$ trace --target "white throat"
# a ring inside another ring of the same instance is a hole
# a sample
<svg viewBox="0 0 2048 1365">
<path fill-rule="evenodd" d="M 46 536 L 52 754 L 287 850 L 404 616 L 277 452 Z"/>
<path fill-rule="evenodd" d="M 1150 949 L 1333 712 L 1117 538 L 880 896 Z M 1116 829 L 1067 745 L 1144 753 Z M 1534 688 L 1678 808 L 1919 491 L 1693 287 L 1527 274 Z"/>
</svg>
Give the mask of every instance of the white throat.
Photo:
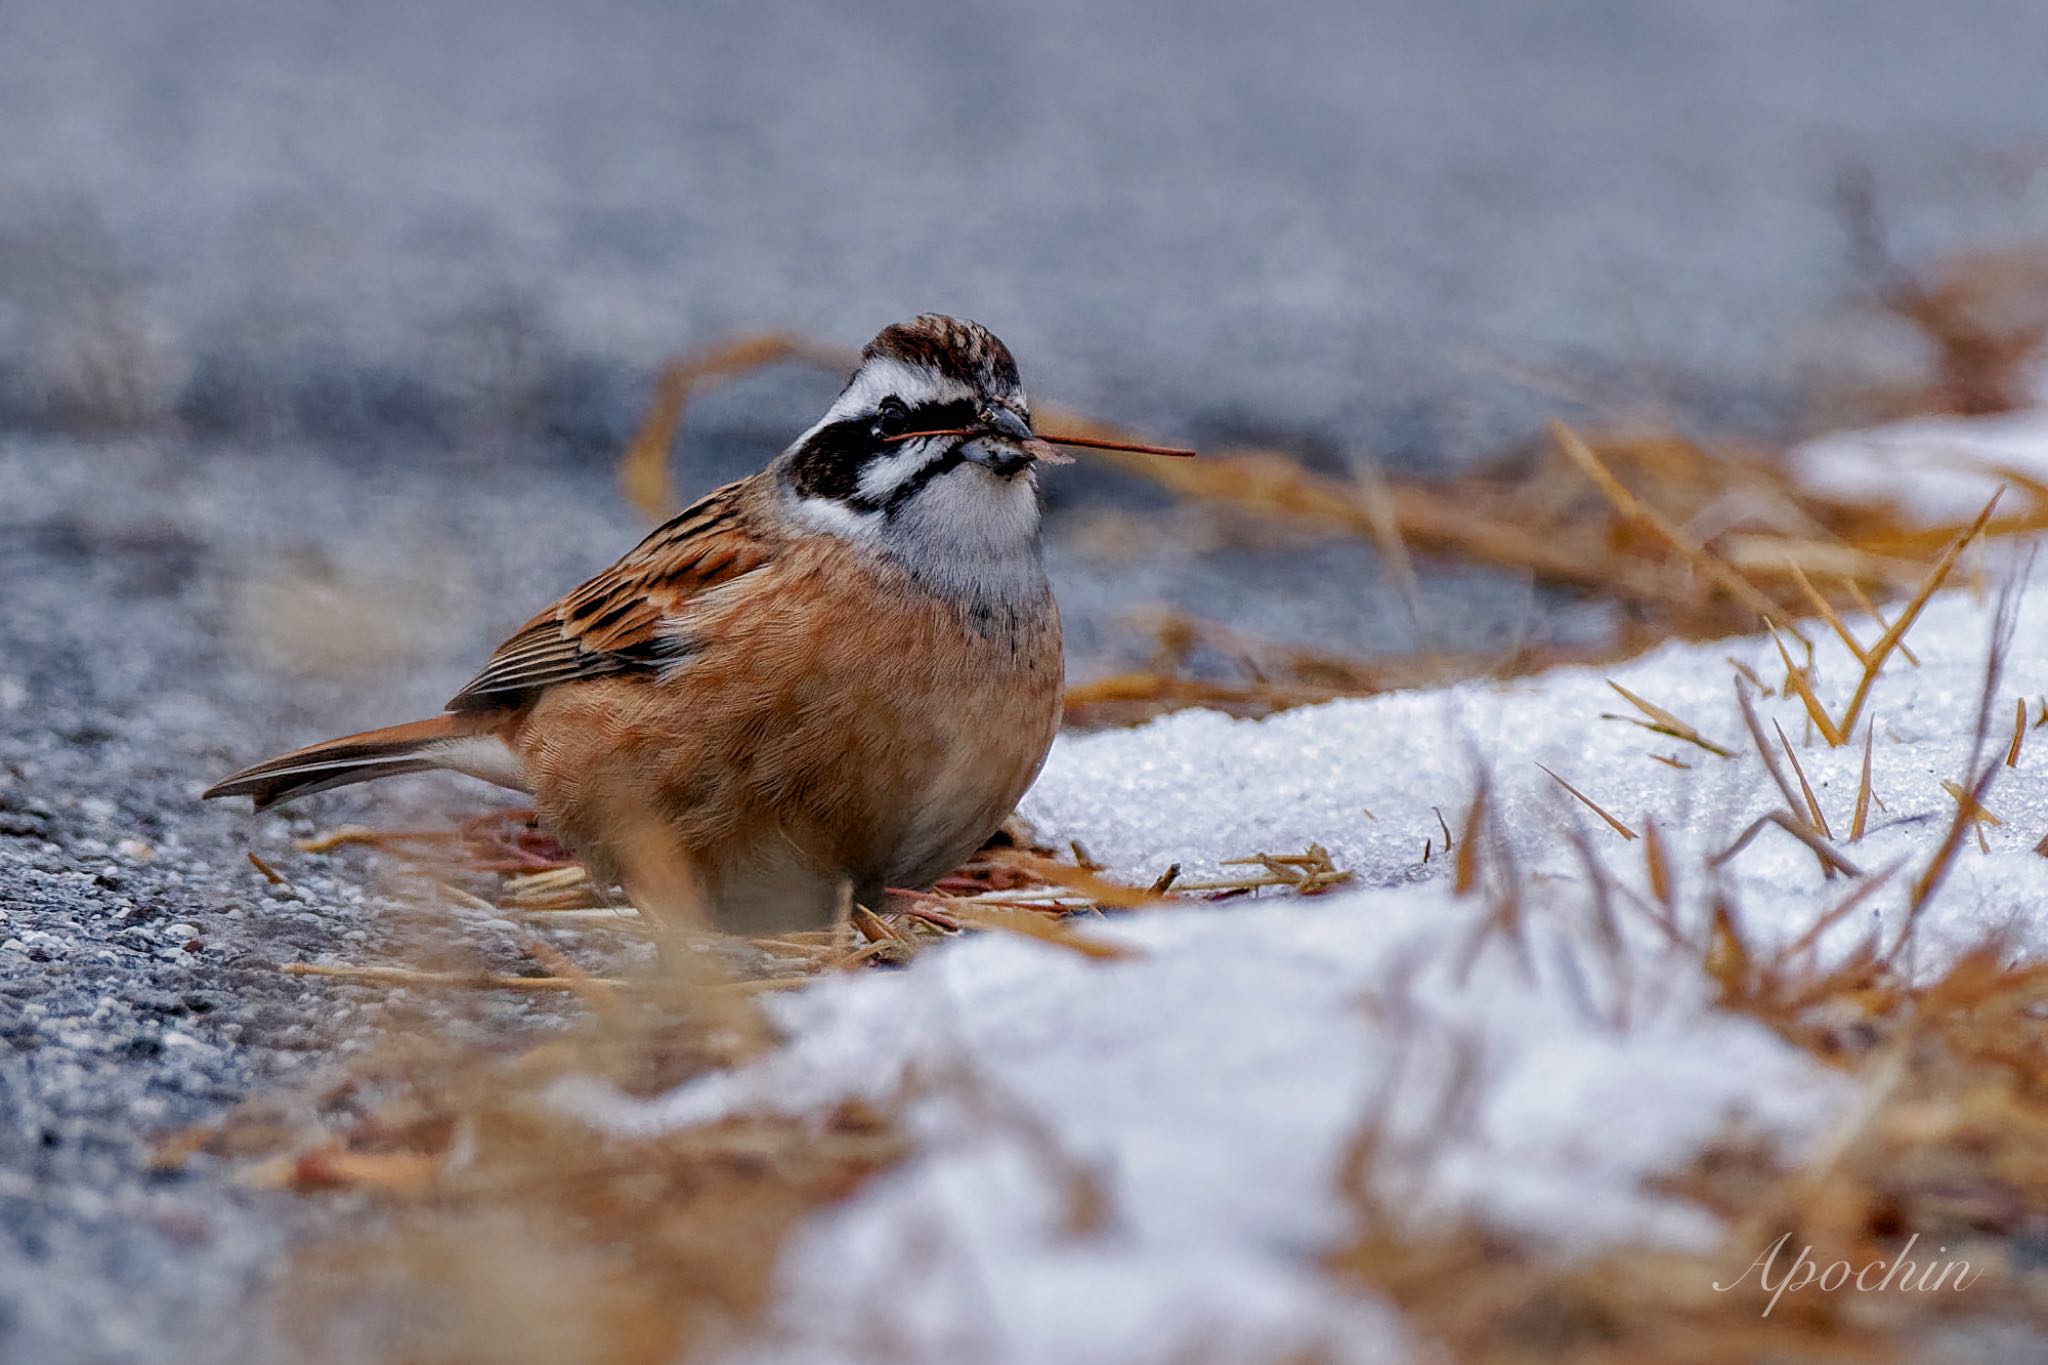
<svg viewBox="0 0 2048 1365">
<path fill-rule="evenodd" d="M 880 539 L 880 548 L 934 590 L 957 599 L 1022 604 L 1047 592 L 1040 537 L 1040 513 L 1034 472 L 1007 479 L 969 463 L 933 481 L 891 516 Z"/>
<path fill-rule="evenodd" d="M 937 478 L 892 512 L 859 512 L 839 502 L 816 497 L 795 499 L 791 512 L 811 529 L 835 536 L 896 562 L 932 591 L 955 600 L 1020 605 L 1038 599 L 1048 591 L 1043 565 L 1035 471 L 1005 479 L 979 466 L 965 464 Z"/>
</svg>

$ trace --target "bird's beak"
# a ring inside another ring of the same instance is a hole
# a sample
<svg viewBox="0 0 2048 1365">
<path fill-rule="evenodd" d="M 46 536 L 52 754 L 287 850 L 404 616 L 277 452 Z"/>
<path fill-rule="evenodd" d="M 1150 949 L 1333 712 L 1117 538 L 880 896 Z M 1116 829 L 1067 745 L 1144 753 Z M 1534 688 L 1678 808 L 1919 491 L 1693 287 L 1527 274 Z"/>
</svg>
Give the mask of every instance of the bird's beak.
<svg viewBox="0 0 2048 1365">
<path fill-rule="evenodd" d="M 1023 416 L 1011 408 L 999 406 L 984 410 L 980 415 L 981 433 L 970 440 L 965 449 L 966 458 L 1004 476 L 1013 475 L 1030 463 L 1041 462 L 1060 464 L 1071 463 L 1071 458 L 1036 436 Z"/>
</svg>

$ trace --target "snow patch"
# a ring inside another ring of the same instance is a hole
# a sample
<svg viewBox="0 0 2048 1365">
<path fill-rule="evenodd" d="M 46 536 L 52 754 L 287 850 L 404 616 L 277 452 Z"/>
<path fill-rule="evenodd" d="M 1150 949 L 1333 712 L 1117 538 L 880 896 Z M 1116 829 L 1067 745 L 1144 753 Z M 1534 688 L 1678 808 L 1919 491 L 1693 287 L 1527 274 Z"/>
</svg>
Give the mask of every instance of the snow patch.
<svg viewBox="0 0 2048 1365">
<path fill-rule="evenodd" d="M 1358 1361 L 1415 1358 L 1395 1310 L 1333 1284 L 1318 1266 L 1358 1230 L 1362 1203 L 1423 1236 L 1475 1221 L 1557 1256 L 1628 1246 L 1709 1247 L 1727 1229 L 1662 1183 L 1722 1138 L 1762 1141 L 1796 1161 L 1854 1110 L 1857 1087 L 1751 1020 L 1718 1010 L 1698 955 L 1625 915 L 1618 950 L 1603 950 L 1584 846 L 1624 894 L 1650 895 L 1643 841 L 1626 841 L 1542 770 L 1552 769 L 1639 834 L 1654 824 L 1679 876 L 1672 913 L 1697 941 L 1711 895 L 1724 896 L 1758 949 L 1789 945 L 1864 879 L 1826 877 L 1806 846 L 1769 827 L 1709 877 L 1706 870 L 1756 819 L 1783 804 L 1740 717 L 1736 676 L 1783 679 L 1777 645 L 1767 638 L 1663 648 L 1620 667 L 1331 703 L 1252 722 L 1189 711 L 1135 730 L 1062 738 L 1022 812 L 1051 843 L 1077 840 L 1118 877 L 1143 885 L 1176 862 L 1188 879 L 1220 872 L 1223 858 L 1323 844 L 1356 884 L 1320 898 L 1257 897 L 1117 915 L 1080 930 L 1131 950 L 1108 961 L 1005 935 L 974 936 L 926 952 L 901 971 L 841 976 L 766 1004 L 790 1041 L 763 1061 L 642 1101 L 580 1081 L 555 1096 L 607 1130 L 654 1132 L 737 1112 L 814 1113 L 850 1096 L 898 1107 L 917 1145 L 913 1158 L 804 1230 L 787 1256 L 770 1336 L 739 1359 L 1059 1363 L 1275 1358 L 1293 1350 Z M 2032 851 L 2048 825 L 2048 739 L 2032 732 L 2048 691 L 2048 625 L 2037 593 L 2019 598 L 2011 648 L 1976 732 L 1997 613 L 1990 594 L 1937 596 L 1908 637 L 1920 663 L 1892 658 L 1848 747 L 1827 748 L 1795 696 L 1756 698 L 1769 742 L 1794 753 L 1845 854 L 1869 874 L 1895 874 L 1816 947 L 1822 958 L 1899 931 L 1913 883 L 1957 809 L 1943 780 L 1965 783 L 2004 754 L 2018 700 L 2028 708 L 2018 766 L 1996 768 L 1982 850 L 1968 845 L 1915 933 L 1914 969 L 1925 972 L 1998 932 L 2016 953 L 2047 949 L 2048 861 Z M 1483 782 L 1520 885 L 1527 951 L 1483 934 L 1487 899 L 1453 894 L 1444 829 L 1459 832 Z M 1894 438 L 1926 444 L 1948 428 L 1922 424 L 1803 451 L 1809 474 L 1861 493 L 1880 477 L 1864 454 Z M 1974 449 L 2048 475 L 2048 417 L 1968 425 Z M 1968 473 L 1884 483 L 1924 517 L 1972 515 L 1990 487 Z M 1820 698 L 1839 717 L 1861 668 L 1824 626 L 1808 623 Z M 1609 677 L 1728 750 L 1725 756 L 1648 729 Z M 1380 1135 L 1364 1201 L 1344 1190 L 1345 1159 L 1370 1124 Z M 1876 798 L 1863 839 L 1848 841 L 1867 733 Z"/>
</svg>

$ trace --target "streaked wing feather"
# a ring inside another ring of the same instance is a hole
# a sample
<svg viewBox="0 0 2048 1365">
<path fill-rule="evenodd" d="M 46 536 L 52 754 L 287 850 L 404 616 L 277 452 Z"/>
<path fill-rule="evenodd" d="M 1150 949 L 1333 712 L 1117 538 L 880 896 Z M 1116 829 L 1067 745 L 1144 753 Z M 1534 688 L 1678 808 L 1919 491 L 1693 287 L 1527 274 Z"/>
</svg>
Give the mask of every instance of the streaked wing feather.
<svg viewBox="0 0 2048 1365">
<path fill-rule="evenodd" d="M 662 625 L 696 597 L 765 565 L 771 548 L 745 528 L 739 506 L 742 484 L 733 484 L 712 493 L 651 534 L 613 566 L 588 581 L 522 627 L 496 651 L 484 669 L 447 704 L 452 711 L 509 705 L 534 689 L 568 681 L 656 669 L 688 653 L 687 643 L 663 634 Z"/>
</svg>

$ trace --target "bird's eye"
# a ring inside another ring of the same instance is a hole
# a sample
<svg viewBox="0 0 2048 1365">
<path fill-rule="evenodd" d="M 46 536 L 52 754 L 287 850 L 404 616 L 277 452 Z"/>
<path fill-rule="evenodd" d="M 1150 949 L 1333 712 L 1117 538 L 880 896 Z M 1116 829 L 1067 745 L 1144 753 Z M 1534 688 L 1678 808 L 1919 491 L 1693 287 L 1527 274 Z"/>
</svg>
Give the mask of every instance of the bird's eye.
<svg viewBox="0 0 2048 1365">
<path fill-rule="evenodd" d="M 908 430 L 909 416 L 907 408 L 896 398 L 884 398 L 879 406 L 873 428 L 876 436 L 885 439 L 899 435 Z"/>
</svg>

